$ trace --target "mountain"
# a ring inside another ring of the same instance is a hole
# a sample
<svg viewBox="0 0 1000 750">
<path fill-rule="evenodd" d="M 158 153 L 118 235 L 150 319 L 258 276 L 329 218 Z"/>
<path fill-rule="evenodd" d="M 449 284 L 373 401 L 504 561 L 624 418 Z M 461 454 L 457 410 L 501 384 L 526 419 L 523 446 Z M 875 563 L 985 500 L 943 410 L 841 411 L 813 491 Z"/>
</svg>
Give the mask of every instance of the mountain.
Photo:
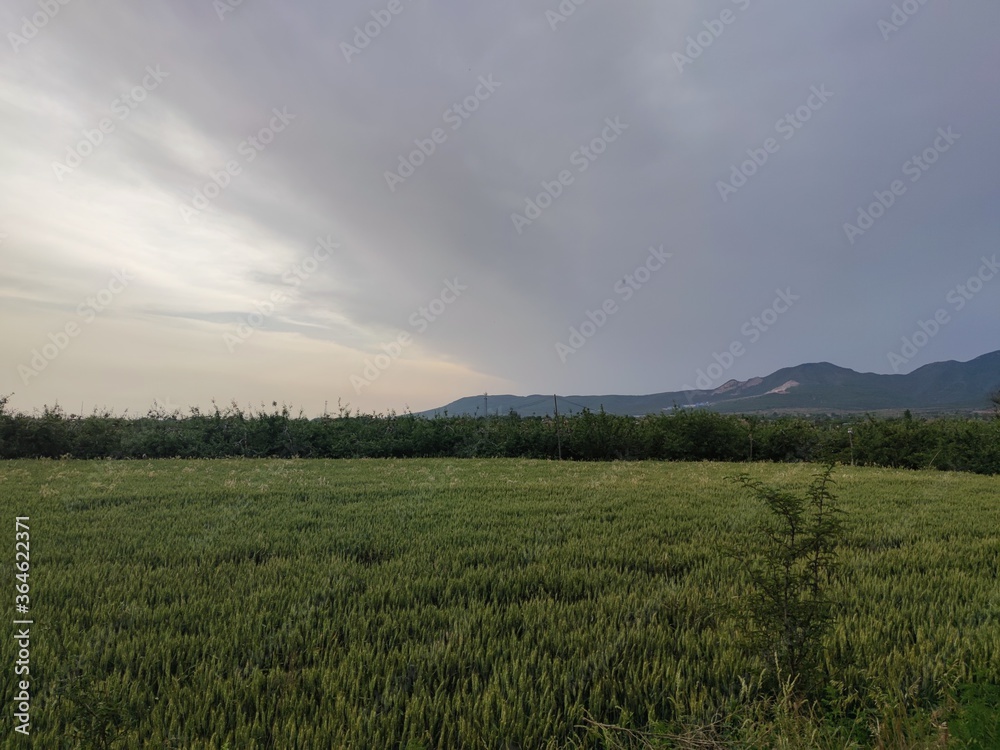
<svg viewBox="0 0 1000 750">
<path fill-rule="evenodd" d="M 558 396 L 558 407 L 561 414 L 578 413 L 584 408 L 597 412 L 602 406 L 607 413 L 633 415 L 657 414 L 675 407 L 699 407 L 727 413 L 782 412 L 815 413 L 901 411 L 907 409 L 917 412 L 947 412 L 984 410 L 990 407 L 989 395 L 1000 390 L 1000 350 L 966 362 L 947 361 L 929 364 L 905 375 L 888 375 L 861 373 L 825 362 L 805 364 L 781 369 L 767 376 L 743 381 L 731 380 L 714 389 L 657 393 L 649 395 Z M 513 410 L 522 416 L 540 416 L 553 414 L 553 396 L 536 394 L 529 396 L 497 395 L 464 397 L 440 408 L 422 412 L 424 416 L 451 415 L 482 415 L 487 405 L 490 414 L 505 415 Z"/>
</svg>

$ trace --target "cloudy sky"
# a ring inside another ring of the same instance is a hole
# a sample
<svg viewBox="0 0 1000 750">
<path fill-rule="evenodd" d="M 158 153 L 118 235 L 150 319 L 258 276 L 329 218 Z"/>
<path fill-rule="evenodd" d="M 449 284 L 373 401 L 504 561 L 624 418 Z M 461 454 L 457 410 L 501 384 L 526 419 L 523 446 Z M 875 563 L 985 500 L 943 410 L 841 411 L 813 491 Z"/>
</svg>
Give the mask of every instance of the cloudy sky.
<svg viewBox="0 0 1000 750">
<path fill-rule="evenodd" d="M 0 211 L 0 389 L 22 411 L 58 402 L 70 412 L 103 407 L 142 413 L 155 402 L 172 406 L 285 401 L 314 415 L 341 402 L 366 411 L 426 409 L 472 393 L 651 393 L 751 377 L 801 362 L 828 361 L 861 371 L 906 372 L 933 361 L 970 358 L 1000 348 L 999 49 L 1000 8 L 994 0 L 807 3 L 723 0 L 436 3 L 417 0 L 330 3 L 233 0 L 140 4 L 109 0 L 9 0 L 0 12 Z"/>
</svg>

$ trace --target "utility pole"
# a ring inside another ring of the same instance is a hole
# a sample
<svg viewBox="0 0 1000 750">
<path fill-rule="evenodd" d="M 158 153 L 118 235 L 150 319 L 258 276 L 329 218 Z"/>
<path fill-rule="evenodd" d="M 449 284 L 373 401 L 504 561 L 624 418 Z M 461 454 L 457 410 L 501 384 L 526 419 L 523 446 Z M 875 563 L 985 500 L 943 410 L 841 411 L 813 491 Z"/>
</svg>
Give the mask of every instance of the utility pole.
<svg viewBox="0 0 1000 750">
<path fill-rule="evenodd" d="M 557 439 L 558 453 L 558 460 L 562 461 L 561 444 L 561 439 L 559 423 L 559 417 L 557 395 L 553 394 L 554 402 L 555 426 Z"/>
<path fill-rule="evenodd" d="M 484 393 L 484 415 L 487 419 L 488 417 L 488 393 Z"/>
</svg>

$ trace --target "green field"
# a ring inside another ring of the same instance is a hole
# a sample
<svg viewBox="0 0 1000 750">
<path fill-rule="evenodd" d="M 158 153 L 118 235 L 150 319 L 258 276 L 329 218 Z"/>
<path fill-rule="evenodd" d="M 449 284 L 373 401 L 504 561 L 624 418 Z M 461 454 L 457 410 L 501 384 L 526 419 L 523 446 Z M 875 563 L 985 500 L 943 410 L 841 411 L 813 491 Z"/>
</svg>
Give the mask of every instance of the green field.
<svg viewBox="0 0 1000 750">
<path fill-rule="evenodd" d="M 806 486 L 819 469 L 811 465 L 567 463 L 519 460 L 161 460 L 0 462 L 0 501 L 7 559 L 0 582 L 13 621 L 15 516 L 30 516 L 31 740 L 12 732 L 14 640 L 0 638 L 3 747 L 100 747 L 102 727 L 111 730 L 106 746 L 125 748 L 512 748 L 605 747 L 583 719 L 693 737 L 694 728 L 714 723 L 716 735 L 763 745 L 796 732 L 804 725 L 753 693 L 762 665 L 739 645 L 745 622 L 723 613 L 746 592 L 747 578 L 721 550 L 749 534 L 765 518 L 762 507 L 725 478 L 743 471 L 774 485 Z M 842 604 L 827 642 L 828 702 L 844 711 L 821 722 L 836 746 L 876 747 L 877 737 L 911 737 L 914 747 L 992 747 L 996 685 L 1000 684 L 1000 480 L 983 476 L 836 467 L 836 491 L 849 523 L 834 594 Z"/>
</svg>

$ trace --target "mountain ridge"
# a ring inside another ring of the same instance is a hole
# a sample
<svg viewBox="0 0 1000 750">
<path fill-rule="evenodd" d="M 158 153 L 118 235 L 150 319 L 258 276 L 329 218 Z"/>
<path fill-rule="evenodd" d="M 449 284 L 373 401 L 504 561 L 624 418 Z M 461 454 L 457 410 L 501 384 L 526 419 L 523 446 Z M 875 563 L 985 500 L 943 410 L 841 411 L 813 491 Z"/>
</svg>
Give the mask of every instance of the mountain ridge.
<svg viewBox="0 0 1000 750">
<path fill-rule="evenodd" d="M 706 408 L 725 413 L 759 413 L 782 412 L 820 413 L 901 411 L 936 412 L 986 410 L 990 405 L 989 395 L 1000 390 L 1000 353 L 999 349 L 965 362 L 950 360 L 926 364 L 907 374 L 860 373 L 828 362 L 806 363 L 780 369 L 768 375 L 740 381 L 732 379 L 714 388 L 635 395 L 612 394 L 595 396 L 575 395 L 557 397 L 560 414 L 576 413 L 584 409 L 637 416 L 662 413 L 677 408 Z M 552 395 L 535 394 L 524 396 L 506 394 L 463 397 L 441 407 L 421 412 L 425 416 L 482 415 L 487 407 L 490 414 L 506 415 L 512 410 L 522 416 L 544 416 L 553 414 L 555 403 Z"/>
</svg>

